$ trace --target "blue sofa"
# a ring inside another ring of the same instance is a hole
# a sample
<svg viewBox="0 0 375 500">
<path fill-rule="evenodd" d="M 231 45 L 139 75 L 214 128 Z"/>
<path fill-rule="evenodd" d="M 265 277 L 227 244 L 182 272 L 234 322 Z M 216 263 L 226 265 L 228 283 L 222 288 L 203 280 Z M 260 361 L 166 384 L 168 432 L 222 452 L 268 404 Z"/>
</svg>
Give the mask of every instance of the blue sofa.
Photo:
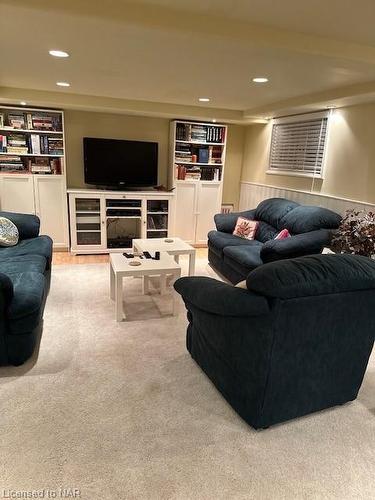
<svg viewBox="0 0 375 500">
<path fill-rule="evenodd" d="M 263 428 L 355 399 L 361 385 L 374 342 L 375 324 L 375 261 L 360 256 L 344 255 L 315 255 L 269 263 L 255 269 L 247 277 L 247 290 L 205 277 L 184 277 L 176 281 L 175 288 L 182 296 L 188 311 L 187 348 L 193 358 L 240 416 L 254 428 Z"/>
<path fill-rule="evenodd" d="M 4 212 L 0 212 L 0 216 L 8 218 L 17 226 L 19 233 L 19 243 L 12 247 L 0 247 L 0 365 L 8 364 L 17 365 L 23 364 L 32 354 L 41 331 L 43 313 L 45 302 L 49 289 L 51 269 L 52 249 L 52 240 L 47 236 L 39 236 L 40 221 L 37 216 Z"/>
<path fill-rule="evenodd" d="M 237 283 L 246 279 L 248 273 L 262 264 L 282 259 L 321 253 L 322 249 L 330 243 L 333 230 L 339 227 L 341 220 L 341 216 L 327 209 L 315 206 L 303 206 L 293 201 L 280 198 L 271 198 L 261 202 L 256 209 L 236 213 L 215 215 L 216 230 L 209 232 L 208 237 L 208 258 L 211 266 L 232 283 Z M 232 235 L 238 216 L 259 221 L 259 225 L 256 233 L 255 240 L 249 240 Z M 282 240 L 273 240 L 280 230 L 287 228 L 292 237 Z"/>
</svg>

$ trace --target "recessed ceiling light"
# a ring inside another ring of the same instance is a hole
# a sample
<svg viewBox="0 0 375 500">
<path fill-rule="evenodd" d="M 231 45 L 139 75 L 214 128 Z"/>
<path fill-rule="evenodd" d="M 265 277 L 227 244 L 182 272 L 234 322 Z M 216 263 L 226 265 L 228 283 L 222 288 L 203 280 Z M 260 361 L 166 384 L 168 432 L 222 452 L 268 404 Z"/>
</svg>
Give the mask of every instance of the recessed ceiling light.
<svg viewBox="0 0 375 500">
<path fill-rule="evenodd" d="M 57 82 L 56 85 L 62 87 L 70 87 L 70 83 L 66 82 Z"/>
<path fill-rule="evenodd" d="M 28 104 L 24 101 L 20 101 L 20 105 L 25 106 Z"/>
<path fill-rule="evenodd" d="M 217 120 L 216 119 L 212 119 L 212 122 L 215 123 L 216 123 Z"/>
<path fill-rule="evenodd" d="M 255 83 L 264 83 L 268 82 L 268 78 L 264 77 L 256 77 L 251 80 Z"/>
<path fill-rule="evenodd" d="M 329 109 L 334 109 L 337 107 L 334 105 L 327 105 L 326 108 Z"/>
<path fill-rule="evenodd" d="M 199 97 L 199 101 L 202 102 L 209 102 L 210 100 L 210 98 L 201 97 L 200 99 Z"/>
<path fill-rule="evenodd" d="M 59 50 L 50 50 L 49 53 L 52 56 L 61 58 L 65 58 L 69 57 L 69 54 L 67 52 Z"/>
</svg>

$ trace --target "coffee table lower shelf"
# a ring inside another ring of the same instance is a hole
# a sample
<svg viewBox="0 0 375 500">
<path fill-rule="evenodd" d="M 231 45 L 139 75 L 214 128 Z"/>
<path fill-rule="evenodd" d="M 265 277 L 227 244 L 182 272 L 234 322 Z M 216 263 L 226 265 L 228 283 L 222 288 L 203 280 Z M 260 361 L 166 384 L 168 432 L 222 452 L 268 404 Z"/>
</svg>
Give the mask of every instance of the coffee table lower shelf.
<svg viewBox="0 0 375 500">
<path fill-rule="evenodd" d="M 110 254 L 110 298 L 115 301 L 115 311 L 116 321 L 121 323 L 126 317 L 123 307 L 123 277 L 143 277 L 143 294 L 149 293 L 149 278 L 152 276 L 160 276 L 160 294 L 166 294 L 166 288 L 167 276 L 173 276 L 173 282 L 181 276 L 181 267 L 175 261 L 173 257 L 164 252 L 160 254 L 160 260 L 142 259 L 136 257 L 133 259 L 128 259 L 121 254 Z M 172 287 L 172 302 L 173 310 L 172 315 L 176 314 L 176 294 Z M 140 265 L 136 266 L 132 266 L 129 262 L 140 261 Z"/>
</svg>

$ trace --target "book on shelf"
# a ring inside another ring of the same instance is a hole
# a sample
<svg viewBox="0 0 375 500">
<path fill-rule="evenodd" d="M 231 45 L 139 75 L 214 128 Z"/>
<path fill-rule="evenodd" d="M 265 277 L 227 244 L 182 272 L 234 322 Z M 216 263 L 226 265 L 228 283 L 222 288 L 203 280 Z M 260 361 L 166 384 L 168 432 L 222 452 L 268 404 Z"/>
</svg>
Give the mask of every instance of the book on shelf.
<svg viewBox="0 0 375 500">
<path fill-rule="evenodd" d="M 5 135 L 0 135 L 0 152 L 6 152 L 7 148 L 7 136 Z"/>
<path fill-rule="evenodd" d="M 4 114 L 2 113 L 0 113 L 0 128 L 3 128 L 4 126 Z"/>
<path fill-rule="evenodd" d="M 13 128 L 14 129 L 25 129 L 25 118 L 23 114 L 15 114 L 12 113 L 8 114 L 8 120 L 9 126 Z"/>
<path fill-rule="evenodd" d="M 9 156 L 5 155 L 0 157 L 0 171 L 3 171 L 14 172 L 27 170 L 20 156 Z"/>
<path fill-rule="evenodd" d="M 30 161 L 30 171 L 33 173 L 39 173 L 48 174 L 52 173 L 51 166 L 49 161 L 48 158 L 35 158 L 34 160 Z"/>
<path fill-rule="evenodd" d="M 209 149 L 207 148 L 199 148 L 198 153 L 198 162 L 201 163 L 208 163 L 209 161 Z"/>
</svg>

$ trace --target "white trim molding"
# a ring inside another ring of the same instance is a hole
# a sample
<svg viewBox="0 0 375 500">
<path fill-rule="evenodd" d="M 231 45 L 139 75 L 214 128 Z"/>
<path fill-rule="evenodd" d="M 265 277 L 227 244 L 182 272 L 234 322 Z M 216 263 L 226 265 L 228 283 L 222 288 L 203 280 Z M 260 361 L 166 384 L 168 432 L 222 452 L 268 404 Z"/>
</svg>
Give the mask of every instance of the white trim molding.
<svg viewBox="0 0 375 500">
<path fill-rule="evenodd" d="M 286 198 L 302 204 L 321 206 L 329 209 L 341 214 L 344 214 L 346 210 L 350 209 L 375 211 L 375 204 L 371 203 L 324 194 L 307 191 L 298 190 L 251 182 L 243 181 L 241 183 L 239 209 L 244 210 L 256 207 L 259 203 L 265 199 L 277 197 L 282 198 Z"/>
</svg>

